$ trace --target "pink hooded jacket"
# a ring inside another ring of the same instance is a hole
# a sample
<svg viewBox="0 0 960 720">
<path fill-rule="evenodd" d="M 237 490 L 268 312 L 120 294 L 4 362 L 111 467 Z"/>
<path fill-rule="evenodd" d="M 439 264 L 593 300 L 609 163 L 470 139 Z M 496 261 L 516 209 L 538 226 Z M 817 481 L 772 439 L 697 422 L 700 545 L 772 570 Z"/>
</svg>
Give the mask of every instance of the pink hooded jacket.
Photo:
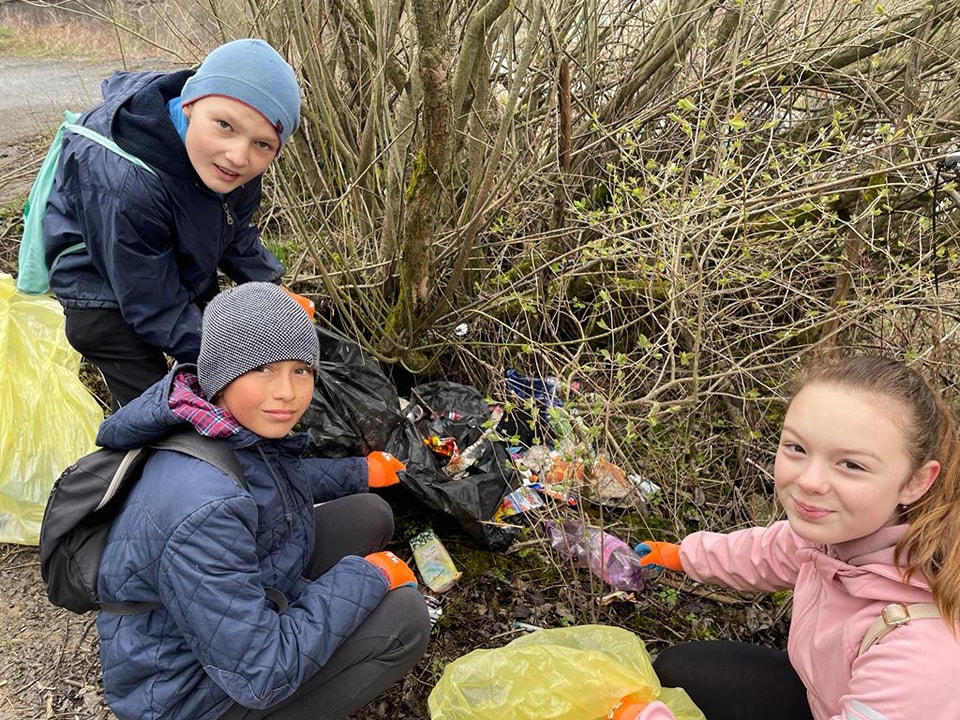
<svg viewBox="0 0 960 720">
<path fill-rule="evenodd" d="M 685 573 L 696 580 L 746 591 L 775 591 L 794 588 L 792 619 L 788 642 L 788 657 L 804 683 L 814 718 L 823 720 L 960 720 L 960 694 L 954 684 L 960 676 L 960 643 L 941 619 L 917 619 L 898 627 L 859 657 L 855 657 L 865 632 L 888 603 L 932 602 L 931 592 L 924 579 L 915 577 L 907 584 L 893 563 L 894 545 L 907 529 L 905 525 L 886 527 L 869 536 L 834 546 L 815 546 L 796 535 L 785 520 L 764 528 L 752 528 L 727 534 L 696 532 L 682 540 L 680 554 Z M 652 714 L 660 711 L 652 705 L 637 720 L 670 720 L 672 714 Z"/>
</svg>

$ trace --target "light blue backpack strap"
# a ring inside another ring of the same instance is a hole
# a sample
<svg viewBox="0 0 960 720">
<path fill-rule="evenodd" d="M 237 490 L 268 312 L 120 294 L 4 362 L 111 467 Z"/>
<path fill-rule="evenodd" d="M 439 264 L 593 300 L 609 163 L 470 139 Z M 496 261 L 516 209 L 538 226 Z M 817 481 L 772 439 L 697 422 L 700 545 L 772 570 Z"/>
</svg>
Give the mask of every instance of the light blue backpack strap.
<svg viewBox="0 0 960 720">
<path fill-rule="evenodd" d="M 77 134 L 89 139 L 99 144 L 141 168 L 156 176 L 156 171 L 144 161 L 122 149 L 118 144 L 101 134 L 84 126 L 74 124 L 80 115 L 66 110 L 65 115 L 66 122 L 61 126 L 62 131 Z M 53 268 L 62 257 L 85 249 L 85 243 L 81 242 L 70 246 L 61 251 L 54 259 L 50 267 Z"/>
<path fill-rule="evenodd" d="M 48 276 L 49 272 L 45 260 L 45 246 L 42 225 L 42 221 L 59 159 L 63 132 L 67 123 L 63 122 L 58 128 L 31 188 L 23 210 L 24 229 L 18 254 L 17 288 L 22 292 L 30 294 L 43 294 L 49 291 Z"/>
<path fill-rule="evenodd" d="M 95 131 L 83 126 L 68 122 L 63 126 L 65 131 L 80 135 L 97 143 L 108 149 L 114 153 L 126 159 L 137 166 L 144 169 L 153 175 L 156 175 L 156 171 L 150 166 L 142 160 L 124 150 L 112 140 Z"/>
<path fill-rule="evenodd" d="M 42 227 L 42 222 L 61 152 L 63 132 L 71 132 L 88 138 L 155 176 L 157 172 L 142 160 L 124 150 L 112 140 L 86 127 L 76 124 L 80 114 L 65 110 L 65 120 L 59 127 L 32 186 L 24 208 L 24 229 L 18 256 L 17 286 L 20 291 L 31 294 L 41 294 L 49 291 L 49 270 L 45 261 L 45 244 Z M 63 256 L 86 249 L 83 242 L 69 246 L 59 253 L 50 265 L 51 269 Z"/>
</svg>

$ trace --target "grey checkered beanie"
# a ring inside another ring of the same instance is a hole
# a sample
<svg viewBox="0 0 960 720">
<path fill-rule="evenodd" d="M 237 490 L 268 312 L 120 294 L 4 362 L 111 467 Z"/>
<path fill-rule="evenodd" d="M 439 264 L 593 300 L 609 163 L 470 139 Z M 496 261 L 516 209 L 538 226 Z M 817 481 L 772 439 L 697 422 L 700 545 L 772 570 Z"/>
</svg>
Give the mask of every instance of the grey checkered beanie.
<svg viewBox="0 0 960 720">
<path fill-rule="evenodd" d="M 303 308 L 278 285 L 262 282 L 249 282 L 223 291 L 213 298 L 205 309 L 202 322 L 201 343 L 197 365 L 199 383 L 207 399 L 212 401 L 228 384 L 245 373 L 267 364 L 289 360 L 300 360 L 317 369 L 319 362 L 319 341 L 314 325 Z"/>
</svg>

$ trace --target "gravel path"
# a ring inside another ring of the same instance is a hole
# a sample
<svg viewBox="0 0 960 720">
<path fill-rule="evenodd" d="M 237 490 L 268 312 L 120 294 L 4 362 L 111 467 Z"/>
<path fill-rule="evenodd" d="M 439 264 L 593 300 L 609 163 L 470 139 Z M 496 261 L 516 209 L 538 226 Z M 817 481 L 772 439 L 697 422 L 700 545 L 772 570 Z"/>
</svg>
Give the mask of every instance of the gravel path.
<svg viewBox="0 0 960 720">
<path fill-rule="evenodd" d="M 62 121 L 64 110 L 83 111 L 98 103 L 101 99 L 100 82 L 124 64 L 120 61 L 95 63 L 84 61 L 11 57 L 0 57 L 0 75 L 3 79 L 4 91 L 0 99 L 0 206 L 26 195 L 39 164 L 39 157 L 46 148 L 36 140 L 47 135 Z M 162 64 L 156 60 L 131 69 L 161 68 Z"/>
<path fill-rule="evenodd" d="M 0 104 L 0 144 L 5 145 L 49 131 L 60 122 L 66 109 L 81 111 L 97 103 L 100 98 L 100 82 L 119 67 L 119 63 L 95 64 L 65 60 L 0 57 L 0 77 L 4 78 L 4 92 Z"/>
</svg>

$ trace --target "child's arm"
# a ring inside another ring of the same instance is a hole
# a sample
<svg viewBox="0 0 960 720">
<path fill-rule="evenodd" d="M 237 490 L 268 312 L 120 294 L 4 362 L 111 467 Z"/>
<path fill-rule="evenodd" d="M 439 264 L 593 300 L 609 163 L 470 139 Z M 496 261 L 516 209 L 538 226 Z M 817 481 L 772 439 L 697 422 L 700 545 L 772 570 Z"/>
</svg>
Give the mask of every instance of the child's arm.
<svg viewBox="0 0 960 720">
<path fill-rule="evenodd" d="M 362 457 L 348 457 L 346 458 L 306 458 L 302 460 L 304 471 L 309 480 L 315 502 L 322 502 L 348 495 L 368 491 L 368 461 Z"/>
<path fill-rule="evenodd" d="M 793 533 L 785 521 L 765 528 L 761 527 L 727 533 L 698 532 L 688 536 L 681 542 L 678 553 L 676 547 L 666 543 L 641 543 L 654 551 L 642 557 L 644 564 L 656 565 L 673 570 L 681 570 L 700 582 L 725 585 L 739 590 L 769 592 L 793 588 L 799 571 L 800 560 L 796 550 L 808 544 Z"/>
<path fill-rule="evenodd" d="M 841 711 L 830 720 L 871 720 L 878 718 L 960 718 L 960 694 L 950 690 L 960 671 L 960 644 L 941 619 L 921 619 L 900 626 L 853 661 L 849 685 L 840 699 Z M 807 657 L 802 661 L 812 665 L 818 662 L 817 657 Z M 815 687 L 811 695 L 819 695 Z"/>
<path fill-rule="evenodd" d="M 95 143 L 79 137 L 64 148 L 64 162 L 70 165 L 71 172 L 58 172 L 58 185 L 43 219 L 48 248 L 64 247 L 82 237 L 88 253 L 65 254 L 55 266 L 51 283 L 60 300 L 110 303 L 111 296 L 115 299 L 126 323 L 145 341 L 184 362 L 194 362 L 199 348 L 200 313 L 186 287 L 198 294 L 215 281 L 215 263 L 212 259 L 202 281 L 199 273 L 183 282 L 178 265 L 178 255 L 171 239 L 172 218 L 169 198 L 159 179 Z"/>
<path fill-rule="evenodd" d="M 255 538 L 257 508 L 250 498 L 239 495 L 225 501 L 207 504 L 184 520 L 166 545 L 160 565 L 160 596 L 165 609 L 208 675 L 239 704 L 253 708 L 271 707 L 291 694 L 329 660 L 340 644 L 356 630 L 389 592 L 389 585 L 380 569 L 360 557 L 346 556 L 318 579 L 307 583 L 282 614 L 265 597 Z"/>
</svg>

